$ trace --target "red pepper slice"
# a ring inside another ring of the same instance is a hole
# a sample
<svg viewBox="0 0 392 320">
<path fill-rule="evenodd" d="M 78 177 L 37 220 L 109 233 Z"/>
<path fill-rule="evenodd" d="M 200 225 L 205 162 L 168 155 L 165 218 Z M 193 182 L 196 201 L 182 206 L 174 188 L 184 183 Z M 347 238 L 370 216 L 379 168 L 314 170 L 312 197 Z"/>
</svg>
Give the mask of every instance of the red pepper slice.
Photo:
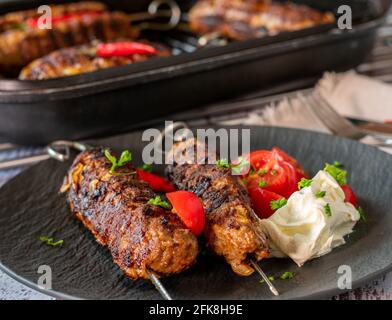
<svg viewBox="0 0 392 320">
<path fill-rule="evenodd" d="M 65 22 L 69 21 L 73 19 L 88 17 L 93 17 L 97 16 L 102 15 L 103 12 L 97 11 L 87 11 L 83 12 L 78 12 L 70 14 L 65 14 L 60 16 L 56 16 L 52 17 L 52 25 L 63 22 Z M 27 23 L 31 28 L 35 28 L 39 26 L 38 25 L 39 18 L 28 18 Z"/>
<path fill-rule="evenodd" d="M 104 58 L 108 58 L 116 56 L 128 56 L 134 54 L 146 54 L 155 55 L 159 52 L 155 48 L 149 45 L 140 42 L 120 41 L 122 42 L 105 43 L 101 43 L 97 45 L 97 56 Z"/>
<path fill-rule="evenodd" d="M 186 226 L 196 236 L 200 235 L 204 228 L 205 222 L 205 215 L 203 206 L 200 200 L 197 196 L 190 192 L 181 190 L 176 192 L 168 193 L 166 195 L 173 207 L 173 211 L 177 214 Z"/>
<path fill-rule="evenodd" d="M 136 172 L 139 179 L 149 184 L 150 187 L 154 190 L 160 192 L 171 192 L 176 190 L 176 188 L 167 180 L 166 179 L 156 175 L 140 169 L 136 169 Z"/>
</svg>

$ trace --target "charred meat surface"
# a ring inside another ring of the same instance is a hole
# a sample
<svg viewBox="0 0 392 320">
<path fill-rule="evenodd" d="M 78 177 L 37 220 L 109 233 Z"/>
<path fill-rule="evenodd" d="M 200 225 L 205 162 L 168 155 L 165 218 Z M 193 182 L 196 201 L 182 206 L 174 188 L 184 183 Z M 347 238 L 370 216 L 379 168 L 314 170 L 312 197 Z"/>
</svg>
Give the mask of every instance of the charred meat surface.
<svg viewBox="0 0 392 320">
<path fill-rule="evenodd" d="M 103 4 L 92 2 L 83 2 L 52 6 L 52 25 L 50 29 L 41 29 L 34 22 L 37 17 L 37 10 L 31 10 L 11 13 L 0 17 L 0 72 L 11 75 L 17 73 L 24 66 L 30 62 L 47 54 L 57 49 L 80 45 L 96 40 L 109 41 L 119 38 L 133 38 L 137 36 L 137 32 L 131 25 L 127 15 L 122 12 L 109 12 Z"/>
<path fill-rule="evenodd" d="M 168 157 L 185 160 L 187 164 L 175 164 L 168 169 L 168 177 L 177 188 L 192 192 L 200 198 L 203 204 L 206 216 L 205 235 L 208 246 L 218 255 L 223 256 L 230 265 L 235 273 L 242 276 L 250 275 L 254 271 L 248 262 L 249 255 L 253 256 L 258 260 L 268 256 L 267 239 L 255 228 L 255 219 L 246 190 L 237 176 L 232 176 L 230 169 L 219 168 L 215 165 L 207 164 L 197 164 L 204 159 L 209 151 L 201 142 L 192 139 L 175 144 Z M 205 154 L 200 156 L 200 153 L 195 152 L 198 148 L 205 150 Z"/>
<path fill-rule="evenodd" d="M 215 32 L 232 39 L 239 40 L 243 40 L 265 36 L 287 31 L 293 31 L 327 23 L 332 23 L 335 19 L 332 13 L 328 12 L 324 13 L 304 5 L 300 5 L 289 2 L 282 3 L 265 0 L 199 0 L 189 13 L 190 25 L 193 31 L 201 35 Z"/>
<path fill-rule="evenodd" d="M 61 49 L 53 52 L 32 62 L 24 68 L 22 70 L 19 76 L 19 79 L 24 80 L 40 80 L 70 76 L 99 70 L 117 66 L 130 64 L 147 60 L 155 57 L 155 55 L 141 54 L 134 54 L 126 56 L 117 56 L 105 58 L 97 56 L 95 53 L 96 44 L 90 44 L 76 47 Z M 158 52 L 157 56 L 163 57 L 172 55 L 170 49 L 160 44 L 152 44 L 145 41 L 144 42 L 156 48 Z"/>
<path fill-rule="evenodd" d="M 94 235 L 98 243 L 108 247 L 112 255 L 114 261 L 127 276 L 133 279 L 143 278 L 148 280 L 149 276 L 147 270 L 149 269 L 162 276 L 167 276 L 180 273 L 194 264 L 198 253 L 197 239 L 183 224 L 175 214 L 158 206 L 147 204 L 148 200 L 156 196 L 154 192 L 144 183 L 129 175 L 129 168 L 122 169 L 114 174 L 110 173 L 111 164 L 104 155 L 103 150 L 95 149 L 91 151 L 83 152 L 77 156 L 64 181 L 61 191 L 64 192 L 68 191 L 68 200 L 71 210 Z"/>
</svg>

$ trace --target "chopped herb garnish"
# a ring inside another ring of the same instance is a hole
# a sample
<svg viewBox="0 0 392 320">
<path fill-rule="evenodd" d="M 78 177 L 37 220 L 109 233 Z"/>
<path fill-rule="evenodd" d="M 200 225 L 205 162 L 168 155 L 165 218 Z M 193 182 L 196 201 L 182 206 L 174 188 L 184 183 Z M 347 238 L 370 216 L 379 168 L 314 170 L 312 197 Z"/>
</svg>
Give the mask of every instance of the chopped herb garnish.
<svg viewBox="0 0 392 320">
<path fill-rule="evenodd" d="M 238 160 L 239 161 L 235 164 L 230 164 L 226 158 L 220 159 L 216 161 L 216 165 L 218 168 L 229 169 L 231 168 L 234 174 L 238 174 L 245 173 L 243 169 L 243 168 L 247 168 L 250 164 L 248 160 L 242 157 L 239 157 Z"/>
<path fill-rule="evenodd" d="M 316 198 L 321 198 L 325 197 L 326 193 L 326 191 L 320 191 L 316 194 Z"/>
<path fill-rule="evenodd" d="M 118 159 L 110 153 L 109 149 L 106 149 L 104 153 L 106 157 L 112 164 L 112 166 L 110 170 L 110 173 L 114 173 L 116 169 L 124 166 L 132 160 L 132 155 L 130 151 L 126 150 L 124 150 L 121 154 L 119 159 Z"/>
<path fill-rule="evenodd" d="M 280 279 L 285 280 L 290 280 L 294 277 L 294 273 L 292 272 L 287 271 L 283 273 L 280 277 Z"/>
<path fill-rule="evenodd" d="M 329 217 L 333 216 L 332 215 L 331 208 L 329 204 L 328 203 L 324 206 L 325 214 Z"/>
<path fill-rule="evenodd" d="M 247 180 L 249 179 L 246 178 L 242 179 L 243 184 L 246 185 L 247 185 L 249 181 Z"/>
<path fill-rule="evenodd" d="M 268 171 L 263 169 L 259 169 L 258 174 L 260 176 L 266 174 L 267 174 Z"/>
<path fill-rule="evenodd" d="M 149 173 L 153 172 L 153 168 L 152 164 L 149 164 L 145 163 L 140 169 L 144 170 L 142 171 L 151 172 Z"/>
<path fill-rule="evenodd" d="M 54 241 L 54 239 L 50 237 L 42 236 L 38 239 L 43 242 L 47 244 L 48 245 L 55 247 L 60 246 L 64 243 L 64 240 L 62 240 Z"/>
<path fill-rule="evenodd" d="M 250 166 L 250 162 L 245 158 L 243 157 L 239 157 L 238 160 L 239 161 L 235 164 L 231 165 L 232 171 L 235 174 L 239 174 L 248 172 L 248 167 Z"/>
<path fill-rule="evenodd" d="M 301 178 L 300 182 L 298 182 L 298 188 L 299 190 L 303 188 L 308 187 L 312 184 L 312 180 L 311 179 Z"/>
<path fill-rule="evenodd" d="M 287 200 L 284 198 L 282 198 L 278 200 L 273 200 L 270 202 L 270 206 L 272 210 L 276 210 L 281 208 L 282 207 L 287 204 Z"/>
<path fill-rule="evenodd" d="M 157 197 L 151 199 L 146 203 L 148 204 L 157 206 L 161 207 L 165 209 L 169 209 L 171 207 L 169 203 L 166 201 L 161 200 L 161 197 L 159 196 L 155 196 Z"/>
<path fill-rule="evenodd" d="M 268 278 L 271 282 L 274 281 L 275 281 L 275 277 L 273 276 L 269 276 Z M 262 278 L 262 280 L 260 280 L 260 283 L 264 283 L 265 282 Z"/>
<path fill-rule="evenodd" d="M 334 161 L 333 166 L 334 166 L 341 169 L 345 167 L 344 166 L 341 162 L 337 161 Z"/>
<path fill-rule="evenodd" d="M 230 168 L 230 164 L 229 164 L 227 159 L 223 158 L 224 159 L 220 159 L 216 161 L 216 165 L 218 168 L 222 168 L 226 169 Z"/>
<path fill-rule="evenodd" d="M 271 175 L 275 175 L 274 176 L 277 174 L 277 170 L 273 169 L 270 171 Z"/>
<path fill-rule="evenodd" d="M 347 175 L 347 171 L 340 168 L 340 167 L 326 163 L 324 170 L 324 171 L 329 173 L 339 184 L 339 185 L 343 185 L 347 184 L 346 175 Z"/>
<path fill-rule="evenodd" d="M 251 175 L 255 174 L 256 170 L 252 165 L 249 173 L 249 175 Z"/>
<path fill-rule="evenodd" d="M 365 223 L 367 220 L 367 219 L 364 211 L 362 207 L 360 206 L 358 206 L 357 210 L 358 210 L 361 220 L 363 220 Z"/>
<path fill-rule="evenodd" d="M 258 185 L 259 187 L 263 188 L 267 186 L 268 184 L 266 181 L 262 180 L 261 180 Z"/>
</svg>

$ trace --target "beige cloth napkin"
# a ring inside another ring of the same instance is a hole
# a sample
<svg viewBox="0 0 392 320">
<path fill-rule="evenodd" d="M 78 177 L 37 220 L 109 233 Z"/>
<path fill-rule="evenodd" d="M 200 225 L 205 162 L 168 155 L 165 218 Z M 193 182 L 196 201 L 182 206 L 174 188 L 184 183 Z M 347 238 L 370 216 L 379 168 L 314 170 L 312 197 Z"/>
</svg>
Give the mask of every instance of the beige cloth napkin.
<svg viewBox="0 0 392 320">
<path fill-rule="evenodd" d="M 392 120 L 392 86 L 377 80 L 357 74 L 353 70 L 345 73 L 326 73 L 318 83 L 315 88 L 340 114 L 354 118 L 368 120 L 383 122 L 387 120 Z M 279 103 L 248 113 L 246 117 L 240 119 L 225 121 L 225 124 L 264 125 L 269 125 L 305 129 L 328 133 L 331 133 L 318 118 L 303 105 L 299 99 L 295 98 L 288 99 L 286 98 Z M 381 148 L 385 151 L 392 153 L 392 148 Z M 366 143 L 372 139 L 367 137 L 361 141 Z"/>
</svg>

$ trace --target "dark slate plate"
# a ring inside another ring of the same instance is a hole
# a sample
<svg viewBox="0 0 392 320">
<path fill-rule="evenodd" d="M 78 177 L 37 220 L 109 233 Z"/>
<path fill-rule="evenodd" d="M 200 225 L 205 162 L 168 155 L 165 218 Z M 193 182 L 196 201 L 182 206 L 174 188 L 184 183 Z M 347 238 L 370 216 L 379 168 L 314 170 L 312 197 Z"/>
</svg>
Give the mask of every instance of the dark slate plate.
<svg viewBox="0 0 392 320">
<path fill-rule="evenodd" d="M 63 195 L 58 195 L 58 189 L 69 165 L 49 159 L 25 171 L 6 184 L 0 191 L 0 254 L 1 268 L 17 280 L 37 289 L 36 283 L 39 276 L 37 270 L 39 265 L 50 265 L 53 273 L 53 290 L 43 292 L 61 298 L 128 299 L 160 299 L 160 295 L 148 281 L 132 281 L 124 277 L 119 269 L 112 262 L 108 251 L 96 243 L 93 237 L 73 216 L 69 211 Z M 298 159 L 311 174 L 316 173 L 327 162 L 338 160 L 345 164 L 349 172 L 349 180 L 367 214 L 368 221 L 359 223 L 345 245 L 338 248 L 328 255 L 312 261 L 299 268 L 289 260 L 275 259 L 263 261 L 261 265 L 268 275 L 279 275 L 286 271 L 293 271 L 296 276 L 292 281 L 275 280 L 275 284 L 281 293 L 280 298 L 328 298 L 340 291 L 337 287 L 339 265 L 348 265 L 352 268 L 353 288 L 358 286 L 390 270 L 392 266 L 392 157 L 374 148 L 351 141 L 318 133 L 283 128 L 251 127 L 251 149 L 269 148 L 279 146 Z M 234 275 L 229 268 L 219 257 L 201 255 L 195 267 L 183 274 L 161 280 L 175 299 L 268 299 L 273 298 L 266 285 L 260 283 L 258 274 L 243 278 Z M 129 148 L 137 155 L 143 146 L 140 132 L 93 142 L 97 145 L 104 145 L 120 149 Z M 38 239 L 42 234 L 65 240 L 64 246 L 53 248 L 42 244 Z"/>
</svg>

